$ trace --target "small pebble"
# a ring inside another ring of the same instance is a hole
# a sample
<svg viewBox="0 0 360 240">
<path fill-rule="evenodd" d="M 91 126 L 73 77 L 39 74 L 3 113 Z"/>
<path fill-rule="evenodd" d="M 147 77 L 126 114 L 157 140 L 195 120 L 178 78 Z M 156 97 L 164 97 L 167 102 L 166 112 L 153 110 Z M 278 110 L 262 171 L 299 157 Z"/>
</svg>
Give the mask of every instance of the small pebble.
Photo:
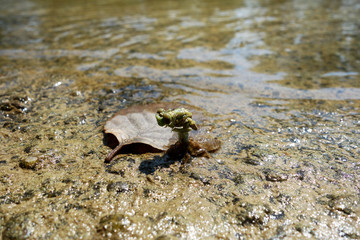
<svg viewBox="0 0 360 240">
<path fill-rule="evenodd" d="M 30 156 L 25 158 L 24 158 L 20 160 L 20 167 L 26 169 L 34 169 L 39 161 L 39 158 L 38 157 Z"/>
<path fill-rule="evenodd" d="M 276 182 L 282 182 L 287 180 L 288 178 L 289 177 L 285 174 L 269 174 L 265 176 L 265 177 L 267 181 Z"/>
<path fill-rule="evenodd" d="M 284 173 L 278 172 L 273 171 L 269 169 L 265 169 L 267 170 L 264 170 L 265 179 L 268 181 L 275 182 L 282 182 L 287 180 L 288 179 L 288 175 Z"/>
</svg>

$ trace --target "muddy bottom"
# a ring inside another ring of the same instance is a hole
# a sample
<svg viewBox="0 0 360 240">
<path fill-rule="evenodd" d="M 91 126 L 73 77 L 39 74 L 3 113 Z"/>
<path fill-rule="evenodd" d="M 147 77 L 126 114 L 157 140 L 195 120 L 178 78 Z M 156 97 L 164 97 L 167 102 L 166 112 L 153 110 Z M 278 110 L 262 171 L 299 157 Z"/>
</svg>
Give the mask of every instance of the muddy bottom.
<svg viewBox="0 0 360 240">
<path fill-rule="evenodd" d="M 358 25 L 359 5 L 356 1 L 320 1 L 305 2 L 285 1 L 187 1 L 183 2 L 163 1 L 140 2 L 124 1 L 64 1 L 22 0 L 16 2 L 2 0 L 0 14 L 0 230 L 2 239 L 296 239 L 360 239 L 360 233 L 360 124 L 359 29 Z M 222 142 L 221 148 L 207 157 L 194 157 L 186 164 L 158 153 L 135 154 L 121 151 L 109 164 L 103 161 L 111 150 L 104 142 L 104 124 L 119 110 L 152 103 L 179 104 L 195 109 L 204 116 L 198 128 Z"/>
</svg>

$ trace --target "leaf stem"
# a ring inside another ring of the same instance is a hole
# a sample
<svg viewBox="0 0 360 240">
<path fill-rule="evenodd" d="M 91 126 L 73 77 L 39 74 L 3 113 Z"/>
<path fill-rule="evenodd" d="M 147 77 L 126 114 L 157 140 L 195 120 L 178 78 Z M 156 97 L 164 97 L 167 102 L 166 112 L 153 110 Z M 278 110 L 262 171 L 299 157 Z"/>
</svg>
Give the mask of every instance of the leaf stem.
<svg viewBox="0 0 360 240">
<path fill-rule="evenodd" d="M 125 144 L 120 144 L 112 150 L 107 156 L 108 157 L 106 157 L 104 162 L 106 163 L 110 163 L 113 158 L 116 154 L 123 146 Z"/>
</svg>

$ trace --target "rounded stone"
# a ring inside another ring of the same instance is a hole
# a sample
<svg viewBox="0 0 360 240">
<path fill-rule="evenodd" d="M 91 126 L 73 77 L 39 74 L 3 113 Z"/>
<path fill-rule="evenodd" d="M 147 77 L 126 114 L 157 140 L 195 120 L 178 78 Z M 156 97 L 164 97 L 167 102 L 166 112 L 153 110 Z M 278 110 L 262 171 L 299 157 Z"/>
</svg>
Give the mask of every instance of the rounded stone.
<svg viewBox="0 0 360 240">
<path fill-rule="evenodd" d="M 20 160 L 20 166 L 21 168 L 30 169 L 34 169 L 39 161 L 39 158 L 34 156 L 31 156 L 23 158 Z"/>
</svg>

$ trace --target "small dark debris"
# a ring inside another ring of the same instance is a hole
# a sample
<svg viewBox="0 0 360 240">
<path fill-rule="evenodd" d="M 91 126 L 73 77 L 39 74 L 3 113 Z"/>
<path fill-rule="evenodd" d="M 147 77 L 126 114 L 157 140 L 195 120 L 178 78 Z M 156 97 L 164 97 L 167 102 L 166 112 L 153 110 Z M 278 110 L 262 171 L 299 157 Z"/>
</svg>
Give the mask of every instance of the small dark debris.
<svg viewBox="0 0 360 240">
<path fill-rule="evenodd" d="M 80 210 L 84 208 L 84 207 L 77 204 L 67 204 L 65 207 L 65 212 L 69 212 L 71 209 Z"/>
<path fill-rule="evenodd" d="M 29 200 L 34 197 L 34 191 L 33 190 L 29 190 L 25 192 L 22 197 L 22 200 L 26 201 Z"/>
<path fill-rule="evenodd" d="M 63 183 L 74 183 L 74 181 L 69 178 L 66 178 L 61 181 Z"/>
<path fill-rule="evenodd" d="M 24 152 L 26 153 L 30 153 L 30 152 L 32 148 L 32 146 L 27 146 L 26 148 L 25 146 Z"/>
<path fill-rule="evenodd" d="M 12 110 L 13 108 L 13 107 L 10 103 L 6 102 L 5 103 L 1 103 L 0 105 L 0 109 L 1 111 L 5 111 L 7 112 Z"/>
<path fill-rule="evenodd" d="M 143 191 L 144 198 L 148 198 L 150 196 L 151 190 L 147 188 L 144 188 Z"/>
<path fill-rule="evenodd" d="M 60 190 L 58 191 L 49 191 L 45 193 L 45 196 L 49 198 L 53 198 L 61 195 L 62 193 L 62 191 Z"/>
<path fill-rule="evenodd" d="M 232 180 L 234 181 L 234 183 L 238 185 L 239 184 L 243 184 L 245 182 L 244 179 L 241 174 L 237 174 Z"/>
<path fill-rule="evenodd" d="M 243 162 L 248 164 L 256 166 L 261 164 L 259 160 L 253 158 L 247 157 L 243 159 Z"/>
<path fill-rule="evenodd" d="M 90 151 L 84 154 L 84 158 L 85 157 L 92 155 L 96 153 L 94 150 L 90 150 Z"/>
</svg>

